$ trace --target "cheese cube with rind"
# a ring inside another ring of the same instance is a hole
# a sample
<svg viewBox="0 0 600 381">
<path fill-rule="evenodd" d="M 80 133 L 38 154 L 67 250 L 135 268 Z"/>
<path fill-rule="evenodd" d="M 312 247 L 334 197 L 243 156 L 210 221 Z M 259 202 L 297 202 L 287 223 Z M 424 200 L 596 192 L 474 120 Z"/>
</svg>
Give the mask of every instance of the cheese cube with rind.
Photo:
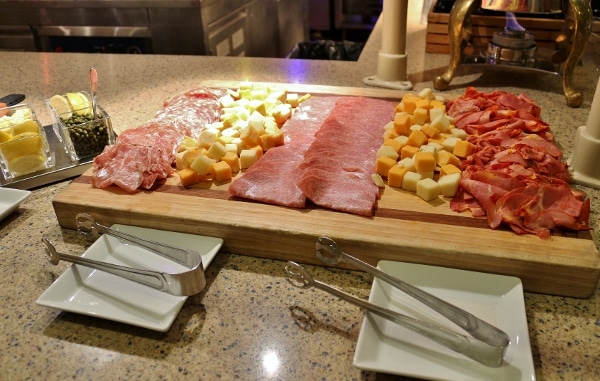
<svg viewBox="0 0 600 381">
<path fill-rule="evenodd" d="M 418 173 L 410 171 L 404 175 L 404 176 L 402 184 L 402 189 L 408 191 L 416 192 L 417 188 L 417 183 L 422 179 L 422 175 Z"/>
<path fill-rule="evenodd" d="M 438 181 L 440 192 L 446 197 L 450 197 L 450 198 L 455 196 L 458 190 L 461 179 L 461 173 L 454 173 L 450 174 L 441 177 Z"/>
<path fill-rule="evenodd" d="M 425 178 L 418 181 L 417 186 L 416 192 L 419 197 L 426 201 L 431 201 L 439 197 L 440 191 L 440 186 L 437 182 L 430 178 Z"/>
</svg>

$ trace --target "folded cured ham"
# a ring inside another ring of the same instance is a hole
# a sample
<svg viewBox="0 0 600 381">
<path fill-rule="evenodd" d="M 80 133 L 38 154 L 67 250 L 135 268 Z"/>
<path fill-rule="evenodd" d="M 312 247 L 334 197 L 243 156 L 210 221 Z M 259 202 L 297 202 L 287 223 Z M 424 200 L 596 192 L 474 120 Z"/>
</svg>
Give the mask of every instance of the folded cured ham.
<svg viewBox="0 0 600 381">
<path fill-rule="evenodd" d="M 562 153 L 552 142 L 553 138 L 548 125 L 540 119 L 540 108 L 530 99 L 523 94 L 518 96 L 500 91 L 483 94 L 470 86 L 462 97 L 448 102 L 448 114 L 454 117 L 456 126 L 464 129 L 472 135 L 468 138 L 476 147 L 473 155 L 463 161 L 463 172 L 459 193 L 451 202 L 451 208 L 456 211 L 470 210 L 474 216 L 487 216 L 489 227 L 496 228 L 505 223 L 518 234 L 529 233 L 545 238 L 551 234 L 551 230 L 561 227 L 577 230 L 589 230 L 590 201 L 579 192 L 571 189 L 569 172 L 562 160 Z"/>
<path fill-rule="evenodd" d="M 207 124 L 218 121 L 220 114 L 220 108 L 218 98 L 225 94 L 225 90 L 220 89 L 201 88 L 191 90 L 165 100 L 163 107 L 150 121 L 138 127 L 126 130 L 117 138 L 115 144 L 105 147 L 104 151 L 94 159 L 94 169 L 92 179 L 92 185 L 99 188 L 106 188 L 114 184 L 129 192 L 134 192 L 141 188 L 146 189 L 151 189 L 157 180 L 165 178 L 175 171 L 172 167 L 176 152 L 177 146 L 184 136 L 197 137 Z"/>
</svg>

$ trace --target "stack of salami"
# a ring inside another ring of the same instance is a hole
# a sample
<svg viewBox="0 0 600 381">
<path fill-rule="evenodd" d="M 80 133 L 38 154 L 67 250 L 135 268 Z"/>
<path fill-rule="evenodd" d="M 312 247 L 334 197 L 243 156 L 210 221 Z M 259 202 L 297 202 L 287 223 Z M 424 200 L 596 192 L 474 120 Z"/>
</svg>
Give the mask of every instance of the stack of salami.
<svg viewBox="0 0 600 381">
<path fill-rule="evenodd" d="M 483 93 L 470 86 L 461 98 L 447 102 L 447 114 L 455 118 L 455 126 L 466 130 L 470 135 L 469 140 L 476 145 L 475 153 L 463 162 L 463 174 L 458 195 L 451 201 L 451 208 L 459 212 L 470 210 L 474 216 L 487 216 L 489 227 L 494 228 L 506 223 L 517 234 L 530 233 L 545 238 L 551 236 L 551 230 L 561 227 L 576 230 L 589 230 L 590 202 L 582 193 L 570 188 L 570 175 L 566 165 L 562 161 L 562 152 L 552 143 L 553 137 L 547 124 L 540 119 L 540 108 L 524 94 L 518 96 L 502 91 Z"/>
</svg>

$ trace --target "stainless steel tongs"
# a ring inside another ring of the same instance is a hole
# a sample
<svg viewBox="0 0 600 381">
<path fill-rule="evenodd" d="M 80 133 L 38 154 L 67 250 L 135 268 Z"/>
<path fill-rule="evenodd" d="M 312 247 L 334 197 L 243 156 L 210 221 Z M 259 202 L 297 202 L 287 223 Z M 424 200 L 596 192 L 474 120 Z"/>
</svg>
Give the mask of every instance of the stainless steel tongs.
<svg viewBox="0 0 600 381">
<path fill-rule="evenodd" d="M 145 239 L 109 228 L 98 223 L 89 214 L 81 213 L 76 216 L 76 224 L 80 233 L 87 236 L 95 237 L 99 234 L 107 234 L 134 243 L 151 251 L 167 259 L 172 260 L 191 270 L 179 273 L 169 273 L 137 268 L 88 259 L 88 258 L 59 253 L 48 239 L 43 238 L 46 258 L 55 266 L 61 260 L 107 272 L 176 296 L 190 296 L 198 293 L 205 287 L 206 283 L 202 259 L 199 253 L 195 251 L 181 248 L 155 241 Z"/>
<path fill-rule="evenodd" d="M 335 264 L 346 260 L 362 270 L 389 283 L 400 290 L 438 312 L 472 335 L 468 336 L 462 335 L 452 331 L 443 326 L 418 320 L 378 306 L 340 291 L 312 278 L 308 272 L 299 265 L 291 261 L 287 263 L 286 270 L 289 282 L 297 287 L 306 288 L 315 287 L 361 307 L 373 313 L 410 329 L 456 352 L 460 353 L 489 367 L 498 367 L 502 365 L 504 356 L 510 340 L 506 333 L 469 313 L 428 293 L 343 252 L 332 239 L 325 237 L 319 237 L 316 244 L 317 255 L 324 263 Z"/>
</svg>

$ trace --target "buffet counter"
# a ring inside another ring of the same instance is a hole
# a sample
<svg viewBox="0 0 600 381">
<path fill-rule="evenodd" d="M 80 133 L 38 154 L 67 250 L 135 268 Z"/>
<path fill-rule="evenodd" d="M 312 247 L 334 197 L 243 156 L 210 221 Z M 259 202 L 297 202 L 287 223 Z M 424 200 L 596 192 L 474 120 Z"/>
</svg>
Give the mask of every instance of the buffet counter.
<svg viewBox="0 0 600 381">
<path fill-rule="evenodd" d="M 80 255 L 91 243 L 73 231 L 59 227 L 52 205 L 52 199 L 69 185 L 70 179 L 36 189 L 17 211 L 0 222 L 1 273 L 0 294 L 2 313 L 0 367 L 3 379 L 172 380 L 186 378 L 207 380 L 224 379 L 293 379 L 364 380 L 387 379 L 391 376 L 353 368 L 352 361 L 364 315 L 360 309 L 318 290 L 299 290 L 285 281 L 284 262 L 220 252 L 206 271 L 207 285 L 201 293 L 188 299 L 169 331 L 162 333 L 101 319 L 63 312 L 37 305 L 36 300 L 70 265 L 66 262 L 54 267 L 44 259 L 41 238 L 46 236 L 63 252 Z M 116 132 L 140 125 L 151 118 L 166 98 L 196 86 L 206 80 L 273 82 L 362 87 L 363 78 L 376 72 L 376 59 L 381 39 L 381 27 L 378 23 L 358 62 L 187 56 L 115 55 L 0 52 L 4 75 L 0 85 L 0 95 L 23 92 L 43 123 L 50 124 L 53 119 L 43 100 L 55 94 L 87 89 L 89 67 L 95 67 L 100 75 L 98 101 L 110 115 Z M 598 290 L 589 300 L 525 293 L 525 306 L 536 376 L 540 380 L 591 380 L 600 378 L 600 342 L 598 332 L 600 321 L 600 294 Z M 461 67 L 445 96 L 461 95 L 468 84 L 485 91 L 499 89 L 517 93 L 524 92 L 541 106 L 543 119 L 550 124 L 558 145 L 568 157 L 572 151 L 576 129 L 586 123 L 597 79 L 578 72 L 575 83 L 585 96 L 582 108 L 571 108 L 566 105 L 559 78 L 548 74 L 498 73 L 493 67 Z M 408 75 L 416 91 L 433 86 L 432 79 L 446 69 L 448 56 L 425 53 L 425 25 L 409 23 L 408 48 Z M 307 266 L 314 277 L 366 300 L 370 292 L 372 277 L 362 272 L 313 266 Z M 591 197 L 593 237 L 597 247 L 600 241 L 596 232 L 600 208 L 597 190 L 581 187 Z"/>
</svg>

